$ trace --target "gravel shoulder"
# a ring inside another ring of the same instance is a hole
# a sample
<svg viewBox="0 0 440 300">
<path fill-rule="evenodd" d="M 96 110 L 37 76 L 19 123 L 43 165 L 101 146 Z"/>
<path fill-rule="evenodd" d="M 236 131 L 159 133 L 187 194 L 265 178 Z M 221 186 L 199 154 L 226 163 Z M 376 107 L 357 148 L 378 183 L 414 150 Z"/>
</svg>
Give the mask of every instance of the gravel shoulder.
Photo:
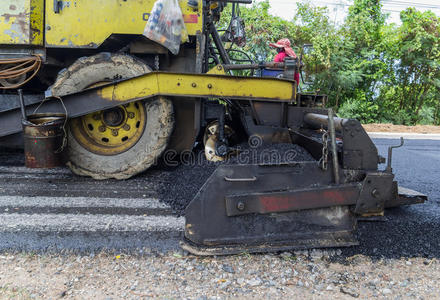
<svg viewBox="0 0 440 300">
<path fill-rule="evenodd" d="M 364 255 L 341 258 L 336 251 L 314 251 L 310 252 L 257 255 L 241 255 L 235 256 L 202 258 L 175 252 L 165 253 L 119 254 L 99 253 L 95 255 L 79 256 L 73 254 L 51 255 L 13 254 L 4 254 L 0 256 L 0 299 L 145 299 L 150 298 L 173 299 L 287 299 L 332 299 L 369 299 L 373 297 L 381 299 L 433 299 L 437 297 L 440 286 L 440 264 L 437 258 L 387 259 L 374 260 Z"/>
</svg>

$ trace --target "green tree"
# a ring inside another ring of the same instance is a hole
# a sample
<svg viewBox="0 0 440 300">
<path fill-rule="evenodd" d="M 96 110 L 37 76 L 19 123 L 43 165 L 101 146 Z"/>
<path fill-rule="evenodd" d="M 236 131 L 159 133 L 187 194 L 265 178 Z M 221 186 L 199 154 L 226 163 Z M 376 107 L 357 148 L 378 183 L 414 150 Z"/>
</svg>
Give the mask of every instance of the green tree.
<svg viewBox="0 0 440 300">
<path fill-rule="evenodd" d="M 256 61 L 270 61 L 276 52 L 267 45 L 272 41 L 287 37 L 297 46 L 296 52 L 302 44 L 313 44 L 314 51 L 304 56 L 305 72 L 311 75 L 312 82 L 301 88 L 313 90 L 329 95 L 329 105 L 339 110 L 340 114 L 345 117 L 355 117 L 364 122 L 377 122 L 384 121 L 402 124 L 429 123 L 440 124 L 440 33 L 439 18 L 432 12 L 420 12 L 411 7 L 401 13 L 402 25 L 386 24 L 387 14 L 383 13 L 381 0 L 354 0 L 347 17 L 342 25 L 336 26 L 331 20 L 331 16 L 327 8 L 313 6 L 309 3 L 297 3 L 297 11 L 295 16 L 290 22 L 269 14 L 269 1 L 259 2 L 249 7 L 241 8 L 241 17 L 245 20 L 248 44 L 242 49 Z M 231 15 L 231 9 L 228 5 L 219 23 L 221 28 L 227 28 Z M 231 56 L 244 57 L 237 52 L 230 52 Z M 232 50 L 237 49 L 233 44 Z"/>
<path fill-rule="evenodd" d="M 270 5 L 268 1 L 255 3 L 250 7 L 240 7 L 240 14 L 245 22 L 245 26 L 247 37 L 247 41 L 246 45 L 242 50 L 246 52 L 256 61 L 268 61 L 272 59 L 275 53 L 274 49 L 269 47 L 269 42 L 273 42 L 286 37 L 293 41 L 296 30 L 295 24 L 278 17 L 271 15 L 269 12 Z M 230 3 L 224 10 L 218 25 L 218 28 L 225 30 L 228 27 L 232 12 Z M 234 45 L 231 49 L 237 49 Z M 230 56 L 234 57 L 234 53 Z"/>
<path fill-rule="evenodd" d="M 398 110 L 406 110 L 411 116 L 410 123 L 418 123 L 425 116 L 420 114 L 424 106 L 428 106 L 437 110 L 436 120 L 438 120 L 440 93 L 440 20 L 434 13 L 429 11 L 425 12 L 418 11 L 413 8 L 409 8 L 401 13 L 401 17 L 402 25 L 398 28 L 396 37 L 394 41 L 394 46 L 389 53 L 397 64 L 392 67 L 395 71 L 395 76 L 393 84 L 395 91 L 394 97 L 398 99 L 396 102 Z M 425 115 L 428 110 L 424 109 Z"/>
</svg>

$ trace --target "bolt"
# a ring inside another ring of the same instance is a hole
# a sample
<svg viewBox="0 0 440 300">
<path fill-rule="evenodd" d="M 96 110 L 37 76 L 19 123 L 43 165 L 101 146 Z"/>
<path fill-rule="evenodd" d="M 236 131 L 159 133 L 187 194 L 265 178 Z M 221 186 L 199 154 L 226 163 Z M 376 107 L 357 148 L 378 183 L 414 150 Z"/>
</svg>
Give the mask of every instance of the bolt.
<svg viewBox="0 0 440 300">
<path fill-rule="evenodd" d="M 243 211 L 245 209 L 245 205 L 244 202 L 240 201 L 237 203 L 237 208 L 239 211 Z"/>
<path fill-rule="evenodd" d="M 208 87 L 210 90 L 212 88 L 212 84 L 208 84 L 207 88 Z"/>
<path fill-rule="evenodd" d="M 222 70 L 224 68 L 220 65 L 218 65 L 217 68 L 218 70 Z"/>
<path fill-rule="evenodd" d="M 378 198 L 380 195 L 379 191 L 377 189 L 373 189 L 371 193 L 374 198 Z"/>
<path fill-rule="evenodd" d="M 130 126 L 128 124 L 124 124 L 122 128 L 127 131 L 131 130 L 130 129 Z"/>
<path fill-rule="evenodd" d="M 118 136 L 118 130 L 116 129 L 112 129 L 112 135 L 114 136 Z"/>
<path fill-rule="evenodd" d="M 228 151 L 228 149 L 227 145 L 226 145 L 222 143 L 223 144 L 218 145 L 216 148 L 216 152 L 218 155 L 223 157 L 227 155 Z"/>
<path fill-rule="evenodd" d="M 99 126 L 98 130 L 101 132 L 105 132 L 106 128 L 106 127 L 102 125 L 100 126 Z"/>
<path fill-rule="evenodd" d="M 192 87 L 194 88 L 198 86 L 197 85 L 196 83 L 192 83 Z"/>
<path fill-rule="evenodd" d="M 128 115 L 129 118 L 133 119 L 135 116 L 134 112 L 129 112 Z"/>
</svg>

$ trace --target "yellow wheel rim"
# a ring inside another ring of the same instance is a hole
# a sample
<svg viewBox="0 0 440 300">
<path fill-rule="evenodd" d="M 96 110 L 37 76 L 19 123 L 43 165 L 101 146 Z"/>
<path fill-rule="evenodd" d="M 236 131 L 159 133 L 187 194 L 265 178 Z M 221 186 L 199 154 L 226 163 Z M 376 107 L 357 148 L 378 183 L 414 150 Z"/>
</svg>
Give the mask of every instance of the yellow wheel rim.
<svg viewBox="0 0 440 300">
<path fill-rule="evenodd" d="M 146 121 L 146 115 L 143 103 L 139 101 L 112 108 L 108 110 L 93 113 L 71 120 L 70 127 L 74 138 L 85 148 L 90 152 L 102 155 L 115 155 L 126 151 L 136 144 L 142 136 L 145 129 Z"/>
</svg>

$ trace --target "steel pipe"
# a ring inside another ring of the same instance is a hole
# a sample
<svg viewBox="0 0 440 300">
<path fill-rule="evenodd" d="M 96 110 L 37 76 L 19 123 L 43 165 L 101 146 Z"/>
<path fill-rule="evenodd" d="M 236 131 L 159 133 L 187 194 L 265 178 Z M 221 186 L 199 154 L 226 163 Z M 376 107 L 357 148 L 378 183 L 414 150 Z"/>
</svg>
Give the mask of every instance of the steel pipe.
<svg viewBox="0 0 440 300">
<path fill-rule="evenodd" d="M 328 129 L 330 133 L 331 142 L 331 146 L 333 165 L 333 169 L 335 184 L 340 184 L 339 168 L 338 155 L 336 143 L 335 124 L 335 119 L 333 115 L 333 111 L 330 107 L 330 109 L 328 109 Z"/>
<path fill-rule="evenodd" d="M 239 70 L 250 69 L 269 68 L 284 69 L 285 65 L 285 63 L 266 62 L 268 63 L 250 64 L 224 64 L 223 67 L 226 70 Z"/>
<path fill-rule="evenodd" d="M 304 122 L 311 127 L 315 129 L 324 128 L 328 128 L 329 119 L 328 115 L 325 115 L 313 113 L 308 113 L 304 115 Z M 342 131 L 342 128 L 344 124 L 348 119 L 341 118 L 337 117 L 333 117 L 334 122 L 335 130 L 340 131 Z"/>
</svg>

